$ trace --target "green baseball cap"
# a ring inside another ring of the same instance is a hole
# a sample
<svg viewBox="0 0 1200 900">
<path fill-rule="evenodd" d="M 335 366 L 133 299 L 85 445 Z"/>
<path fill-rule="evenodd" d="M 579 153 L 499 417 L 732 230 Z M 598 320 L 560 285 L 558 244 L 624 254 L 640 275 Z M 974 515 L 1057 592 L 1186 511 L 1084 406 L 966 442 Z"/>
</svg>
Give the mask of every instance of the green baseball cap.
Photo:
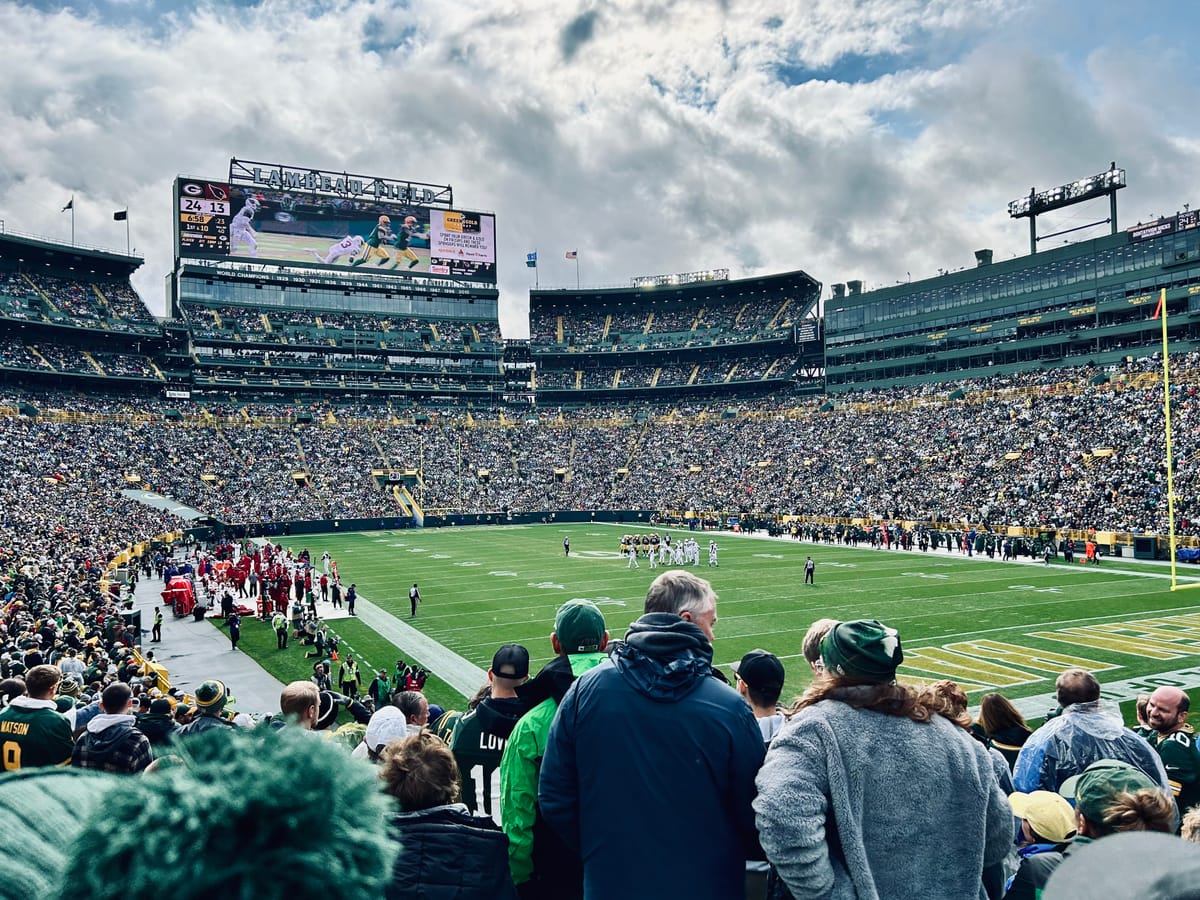
<svg viewBox="0 0 1200 900">
<path fill-rule="evenodd" d="M 1161 786 L 1140 769 L 1126 762 L 1113 759 L 1102 759 L 1091 764 L 1081 773 L 1066 779 L 1058 790 L 1060 794 L 1075 803 L 1076 810 L 1093 822 L 1102 822 L 1116 795 L 1127 792 L 1132 793 L 1145 789 L 1162 790 Z"/>
<path fill-rule="evenodd" d="M 558 611 L 555 618 L 554 631 L 565 654 L 569 654 L 599 651 L 604 639 L 606 627 L 602 613 L 592 601 L 584 599 L 574 599 L 564 604 Z"/>
</svg>

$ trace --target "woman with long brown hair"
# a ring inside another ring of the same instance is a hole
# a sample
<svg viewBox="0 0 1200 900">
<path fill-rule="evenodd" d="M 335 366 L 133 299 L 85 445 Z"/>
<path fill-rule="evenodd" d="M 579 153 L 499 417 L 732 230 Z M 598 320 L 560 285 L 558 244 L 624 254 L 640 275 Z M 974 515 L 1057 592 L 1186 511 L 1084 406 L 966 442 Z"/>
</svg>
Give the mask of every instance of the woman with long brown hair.
<svg viewBox="0 0 1200 900">
<path fill-rule="evenodd" d="M 796 896 L 877 896 L 897 900 L 925 900 L 930 897 L 982 898 L 984 873 L 1003 882 L 1000 866 L 1012 843 L 1012 811 L 996 780 L 987 751 L 958 725 L 941 713 L 945 704 L 895 680 L 897 666 L 904 660 L 898 633 L 874 620 L 834 624 L 820 644 L 826 674 L 814 682 L 796 704 L 795 712 L 772 743 L 757 779 L 758 795 L 754 803 L 761 843 L 780 880 Z"/>
<path fill-rule="evenodd" d="M 1005 757 L 1011 771 L 1021 748 L 1032 733 L 1018 709 L 1005 697 L 997 693 L 989 693 L 982 696 L 978 724 L 989 742 L 989 746 L 997 750 Z"/>
</svg>

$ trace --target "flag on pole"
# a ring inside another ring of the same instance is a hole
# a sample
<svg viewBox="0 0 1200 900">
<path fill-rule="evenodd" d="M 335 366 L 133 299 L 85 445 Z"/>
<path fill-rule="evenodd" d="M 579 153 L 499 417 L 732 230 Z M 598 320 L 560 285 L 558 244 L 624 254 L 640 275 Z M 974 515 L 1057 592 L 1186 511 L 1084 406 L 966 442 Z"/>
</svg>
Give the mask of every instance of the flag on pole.
<svg viewBox="0 0 1200 900">
<path fill-rule="evenodd" d="M 127 220 L 128 209 L 124 210 L 118 211 L 113 212 L 113 221 L 123 221 Z"/>
<path fill-rule="evenodd" d="M 578 260 L 578 254 L 577 250 L 566 251 L 565 258 L 568 260 Z"/>
<path fill-rule="evenodd" d="M 526 258 L 526 263 L 527 267 L 537 268 L 537 251 L 527 253 Z"/>
<path fill-rule="evenodd" d="M 1165 288 L 1161 290 L 1159 299 L 1152 319 L 1157 320 L 1162 313 L 1166 291 Z"/>
<path fill-rule="evenodd" d="M 73 196 L 68 202 L 62 209 L 61 211 L 64 212 L 73 210 Z"/>
</svg>

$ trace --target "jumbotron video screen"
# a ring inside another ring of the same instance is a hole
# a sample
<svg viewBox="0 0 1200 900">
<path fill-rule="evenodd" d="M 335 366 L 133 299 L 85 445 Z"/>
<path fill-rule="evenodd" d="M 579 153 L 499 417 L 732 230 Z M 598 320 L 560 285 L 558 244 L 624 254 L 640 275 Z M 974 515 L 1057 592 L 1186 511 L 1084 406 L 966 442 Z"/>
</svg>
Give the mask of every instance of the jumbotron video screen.
<svg viewBox="0 0 1200 900">
<path fill-rule="evenodd" d="M 412 274 L 496 283 L 495 216 L 471 211 L 378 199 L 370 191 L 376 182 L 353 182 L 361 188 L 357 194 L 327 194 L 309 190 L 275 189 L 273 185 L 219 183 L 180 178 L 176 186 L 180 255 L 186 256 L 362 270 L 380 274 Z"/>
</svg>

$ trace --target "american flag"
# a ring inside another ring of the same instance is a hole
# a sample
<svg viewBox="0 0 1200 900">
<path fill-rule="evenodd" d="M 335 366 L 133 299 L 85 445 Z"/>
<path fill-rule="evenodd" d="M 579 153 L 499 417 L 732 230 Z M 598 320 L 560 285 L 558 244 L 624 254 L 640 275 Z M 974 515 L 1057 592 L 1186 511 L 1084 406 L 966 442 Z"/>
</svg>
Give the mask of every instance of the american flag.
<svg viewBox="0 0 1200 900">
<path fill-rule="evenodd" d="M 566 251 L 565 258 L 568 260 L 577 260 L 578 254 L 576 250 Z"/>
</svg>

